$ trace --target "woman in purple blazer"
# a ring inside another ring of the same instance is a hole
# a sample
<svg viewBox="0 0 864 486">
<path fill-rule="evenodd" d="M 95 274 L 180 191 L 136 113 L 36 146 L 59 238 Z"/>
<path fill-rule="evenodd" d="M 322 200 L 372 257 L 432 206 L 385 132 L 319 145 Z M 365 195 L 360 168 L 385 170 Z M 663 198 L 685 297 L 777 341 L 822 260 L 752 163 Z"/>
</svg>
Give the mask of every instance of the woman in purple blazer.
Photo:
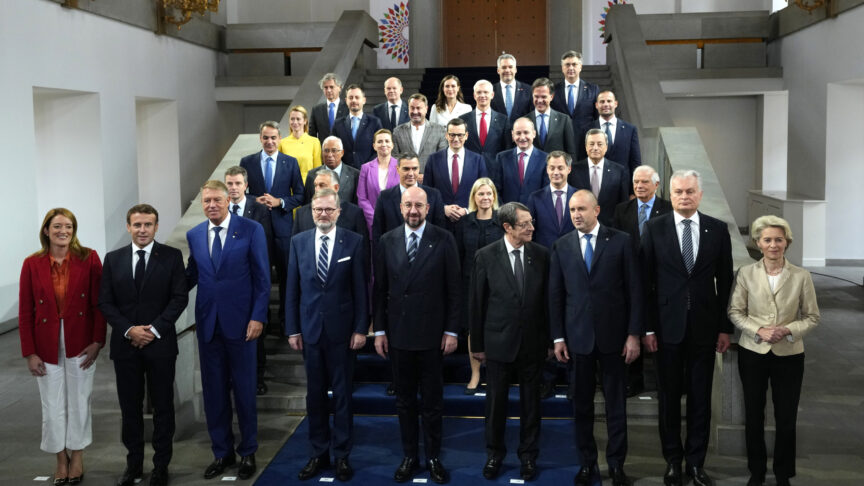
<svg viewBox="0 0 864 486">
<path fill-rule="evenodd" d="M 390 155 L 393 149 L 392 132 L 387 129 L 380 129 L 373 135 L 373 147 L 377 153 L 376 158 L 362 165 L 357 186 L 357 194 L 358 204 L 363 211 L 370 235 L 375 207 L 378 196 L 382 190 L 396 186 L 399 182 L 399 176 L 397 170 L 398 161 Z"/>
</svg>

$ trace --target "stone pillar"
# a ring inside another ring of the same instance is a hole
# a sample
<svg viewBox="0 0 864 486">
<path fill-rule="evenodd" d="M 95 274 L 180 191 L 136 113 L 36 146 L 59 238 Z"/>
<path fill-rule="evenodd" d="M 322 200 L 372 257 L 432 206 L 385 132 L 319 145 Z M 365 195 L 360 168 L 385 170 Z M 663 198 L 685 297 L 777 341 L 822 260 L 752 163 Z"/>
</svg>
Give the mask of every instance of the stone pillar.
<svg viewBox="0 0 864 486">
<path fill-rule="evenodd" d="M 583 0 L 548 0 L 547 7 L 548 57 L 548 62 L 550 66 L 550 71 L 560 71 L 560 56 L 565 52 L 572 49 L 582 52 L 583 12 Z"/>
<path fill-rule="evenodd" d="M 409 45 L 410 49 L 409 62 L 409 68 L 441 67 L 443 63 L 443 40 L 442 36 L 443 28 L 443 5 L 441 0 L 425 0 L 410 2 L 409 27 Z"/>
</svg>

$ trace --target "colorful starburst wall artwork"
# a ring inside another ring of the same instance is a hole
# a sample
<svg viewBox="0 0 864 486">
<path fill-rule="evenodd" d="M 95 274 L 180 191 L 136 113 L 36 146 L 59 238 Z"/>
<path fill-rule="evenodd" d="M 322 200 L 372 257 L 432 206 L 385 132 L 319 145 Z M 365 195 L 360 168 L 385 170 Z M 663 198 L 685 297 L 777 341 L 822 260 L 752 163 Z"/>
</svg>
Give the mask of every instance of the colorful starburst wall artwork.
<svg viewBox="0 0 864 486">
<path fill-rule="evenodd" d="M 373 17 L 377 19 L 379 32 L 378 66 L 388 68 L 407 68 L 409 61 L 409 0 L 397 3 L 391 3 L 392 1 L 373 1 L 371 3 Z"/>
<path fill-rule="evenodd" d="M 604 36 L 606 28 L 606 18 L 610 8 L 615 5 L 622 5 L 628 2 L 625 0 L 606 0 L 607 5 L 603 7 L 603 11 L 600 15 L 599 23 L 600 27 L 599 26 L 600 37 Z"/>
</svg>

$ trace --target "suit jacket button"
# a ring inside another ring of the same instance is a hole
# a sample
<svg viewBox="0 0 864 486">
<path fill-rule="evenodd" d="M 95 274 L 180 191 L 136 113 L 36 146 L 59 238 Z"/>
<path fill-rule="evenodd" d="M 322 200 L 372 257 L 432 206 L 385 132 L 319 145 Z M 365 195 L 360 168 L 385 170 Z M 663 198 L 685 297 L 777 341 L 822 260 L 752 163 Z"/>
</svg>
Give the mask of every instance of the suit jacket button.
<svg viewBox="0 0 864 486">
<path fill-rule="evenodd" d="M 82 293 L 81 296 L 81 298 L 85 298 L 85 293 Z"/>
<path fill-rule="evenodd" d="M 41 299 L 39 299 L 39 304 L 43 304 L 43 300 Z"/>
<path fill-rule="evenodd" d="M 44 323 L 48 322 L 47 321 L 47 318 L 43 318 L 42 321 Z"/>
<path fill-rule="evenodd" d="M 83 312 L 79 312 L 79 316 L 83 316 Z"/>
</svg>

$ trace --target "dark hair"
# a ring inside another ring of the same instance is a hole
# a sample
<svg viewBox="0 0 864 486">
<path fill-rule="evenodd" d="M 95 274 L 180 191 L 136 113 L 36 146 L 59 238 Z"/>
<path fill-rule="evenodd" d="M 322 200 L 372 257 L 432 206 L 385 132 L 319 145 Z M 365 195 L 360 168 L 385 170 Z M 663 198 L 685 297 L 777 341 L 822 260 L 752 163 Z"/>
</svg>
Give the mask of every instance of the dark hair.
<svg viewBox="0 0 864 486">
<path fill-rule="evenodd" d="M 126 216 L 126 220 L 127 224 L 131 224 L 131 215 L 136 214 L 148 214 L 155 215 L 156 219 L 156 223 L 158 224 L 159 218 L 158 211 L 152 206 L 146 203 L 142 203 L 134 206 L 130 208 L 127 212 Z"/>
<path fill-rule="evenodd" d="M 531 85 L 532 93 L 536 89 L 540 87 L 544 87 L 544 86 L 548 88 L 550 93 L 554 93 L 554 84 L 549 78 L 543 77 L 538 78 Z"/>
<path fill-rule="evenodd" d="M 505 204 L 498 209 L 498 221 L 502 228 L 505 223 L 509 224 L 511 227 L 515 227 L 517 220 L 517 211 L 520 210 L 530 212 L 529 208 L 523 204 L 518 202 L 510 202 Z"/>
<path fill-rule="evenodd" d="M 546 160 L 547 164 L 553 158 L 558 158 L 563 157 L 567 166 L 570 167 L 572 166 L 572 158 L 569 153 L 559 150 L 555 150 L 547 154 Z"/>
<path fill-rule="evenodd" d="M 442 111 L 446 109 L 446 97 L 443 90 L 445 82 L 452 79 L 456 81 L 457 85 L 457 96 L 456 94 L 457 101 L 464 103 L 464 97 L 461 90 L 461 83 L 458 77 L 454 75 L 448 75 L 443 78 L 439 84 L 438 93 L 437 98 L 435 102 L 435 107 L 439 110 L 437 111 Z"/>
<path fill-rule="evenodd" d="M 457 118 L 453 118 L 447 122 L 447 127 L 452 126 L 465 126 L 467 132 L 467 126 L 466 122 L 462 119 L 458 117 Z"/>
<path fill-rule="evenodd" d="M 428 106 L 428 101 L 426 97 L 426 96 L 421 93 L 415 93 L 410 96 L 409 97 L 409 101 L 412 100 L 419 100 L 423 102 L 424 104 Z"/>
<path fill-rule="evenodd" d="M 248 173 L 244 167 L 240 166 L 235 166 L 230 167 L 225 171 L 224 176 L 228 176 L 241 175 L 243 176 L 244 182 L 248 184 Z"/>
</svg>

